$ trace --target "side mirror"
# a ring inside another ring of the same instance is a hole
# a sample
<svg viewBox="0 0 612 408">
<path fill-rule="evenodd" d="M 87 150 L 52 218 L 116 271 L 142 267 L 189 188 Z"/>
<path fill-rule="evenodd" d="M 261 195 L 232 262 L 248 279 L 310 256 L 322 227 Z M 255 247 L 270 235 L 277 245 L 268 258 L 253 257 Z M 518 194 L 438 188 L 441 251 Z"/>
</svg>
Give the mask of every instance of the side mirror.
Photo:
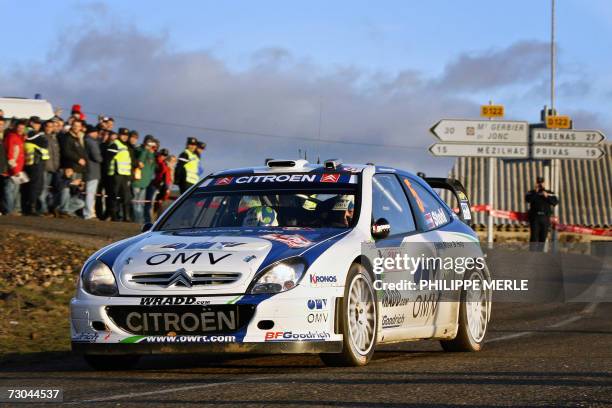
<svg viewBox="0 0 612 408">
<path fill-rule="evenodd" d="M 153 223 L 149 222 L 142 225 L 141 232 L 144 232 L 142 233 L 149 231 L 153 227 Z"/>
<path fill-rule="evenodd" d="M 386 238 L 390 233 L 391 228 L 389 222 L 384 218 L 380 218 L 374 222 L 372 226 L 372 232 L 371 230 L 372 235 L 375 239 L 379 239 Z"/>
</svg>

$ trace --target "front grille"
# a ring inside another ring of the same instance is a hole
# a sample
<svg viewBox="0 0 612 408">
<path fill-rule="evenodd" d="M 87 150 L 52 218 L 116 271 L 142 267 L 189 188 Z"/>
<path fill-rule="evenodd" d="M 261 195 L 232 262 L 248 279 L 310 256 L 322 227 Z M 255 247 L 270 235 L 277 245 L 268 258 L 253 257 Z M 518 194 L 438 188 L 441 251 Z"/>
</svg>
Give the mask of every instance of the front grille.
<svg viewBox="0 0 612 408">
<path fill-rule="evenodd" d="M 158 306 L 106 306 L 106 313 L 114 323 L 124 331 L 137 335 L 166 335 L 170 332 L 180 335 L 202 335 L 233 334 L 248 324 L 255 313 L 255 305 L 248 304 L 232 305 L 206 305 Z"/>
<path fill-rule="evenodd" d="M 194 272 L 182 270 L 171 272 L 166 271 L 158 272 L 138 272 L 134 273 L 128 278 L 130 282 L 143 285 L 166 287 L 176 286 L 181 287 L 224 285 L 236 282 L 241 278 L 242 274 L 237 272 Z"/>
</svg>

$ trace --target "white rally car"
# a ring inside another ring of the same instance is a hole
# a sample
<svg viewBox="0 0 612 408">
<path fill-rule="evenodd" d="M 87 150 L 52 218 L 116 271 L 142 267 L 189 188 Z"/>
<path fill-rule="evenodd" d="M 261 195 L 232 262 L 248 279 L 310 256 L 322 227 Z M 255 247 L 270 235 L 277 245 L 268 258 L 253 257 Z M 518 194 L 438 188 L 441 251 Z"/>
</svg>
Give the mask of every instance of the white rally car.
<svg viewBox="0 0 612 408">
<path fill-rule="evenodd" d="M 345 165 L 335 159 L 316 166 L 302 160 L 268 160 L 265 167 L 227 170 L 206 177 L 179 198 L 154 225 L 145 225 L 141 234 L 104 247 L 89 258 L 82 268 L 75 298 L 71 302 L 72 350 L 82 353 L 95 369 L 130 367 L 142 354 L 192 352 L 319 353 L 324 362 L 331 365 L 366 365 L 378 344 L 420 339 L 439 339 L 446 351 L 476 351 L 481 348 L 490 316 L 490 291 L 475 287 L 446 292 L 446 297 L 438 287 L 408 287 L 410 282 L 420 282 L 455 273 L 441 266 L 413 268 L 390 267 L 381 272 L 376 259 L 399 257 L 401 252 L 424 259 L 426 255 L 478 258 L 483 256 L 475 233 L 465 222 L 470 220 L 469 204 L 462 186 L 454 180 L 424 179 L 404 171 L 371 165 Z M 462 272 L 460 279 L 472 281 L 491 281 L 486 267 Z M 449 189 L 457 204 L 457 214 L 431 188 Z"/>
</svg>

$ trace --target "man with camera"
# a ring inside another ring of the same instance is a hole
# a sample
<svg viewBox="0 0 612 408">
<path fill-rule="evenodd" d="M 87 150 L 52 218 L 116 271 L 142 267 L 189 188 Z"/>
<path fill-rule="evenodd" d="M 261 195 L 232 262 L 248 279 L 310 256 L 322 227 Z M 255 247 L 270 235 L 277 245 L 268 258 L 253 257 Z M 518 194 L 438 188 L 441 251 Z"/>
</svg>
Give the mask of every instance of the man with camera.
<svg viewBox="0 0 612 408">
<path fill-rule="evenodd" d="M 552 191 L 546 189 L 544 185 L 544 177 L 537 177 L 535 188 L 527 192 L 526 196 L 526 200 L 529 204 L 528 217 L 530 225 L 530 242 L 535 243 L 545 243 L 550 227 L 550 218 L 553 213 L 553 207 L 558 204 L 558 199 Z"/>
</svg>

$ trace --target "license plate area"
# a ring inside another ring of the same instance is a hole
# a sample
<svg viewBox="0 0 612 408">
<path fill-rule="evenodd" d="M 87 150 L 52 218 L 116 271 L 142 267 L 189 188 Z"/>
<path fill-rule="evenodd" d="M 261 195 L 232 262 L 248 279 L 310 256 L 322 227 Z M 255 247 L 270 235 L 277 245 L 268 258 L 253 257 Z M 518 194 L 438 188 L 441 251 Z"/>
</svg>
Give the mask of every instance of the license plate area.
<svg viewBox="0 0 612 408">
<path fill-rule="evenodd" d="M 163 306 L 106 306 L 106 312 L 110 319 L 120 328 L 135 335 L 166 335 L 171 332 L 180 335 L 199 335 L 232 334 L 247 325 L 253 316 L 255 309 L 255 305 L 205 305 Z"/>
</svg>

